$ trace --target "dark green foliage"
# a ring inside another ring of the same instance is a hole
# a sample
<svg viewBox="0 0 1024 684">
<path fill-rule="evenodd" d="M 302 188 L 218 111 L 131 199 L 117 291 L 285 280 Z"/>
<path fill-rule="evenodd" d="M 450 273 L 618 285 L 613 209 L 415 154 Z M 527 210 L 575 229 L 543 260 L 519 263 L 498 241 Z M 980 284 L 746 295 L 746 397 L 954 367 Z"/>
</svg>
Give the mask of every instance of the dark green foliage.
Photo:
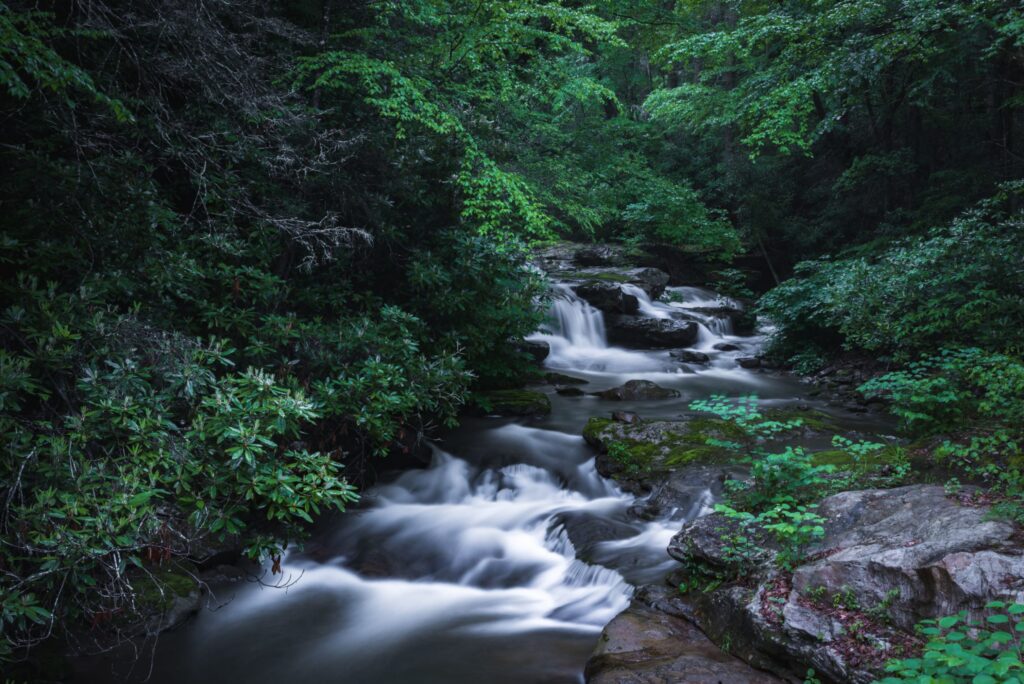
<svg viewBox="0 0 1024 684">
<path fill-rule="evenodd" d="M 1019 353 L 1022 345 L 1018 331 L 1024 327 L 1024 277 L 1019 246 L 1024 240 L 1024 215 L 1017 208 L 1022 186 L 1016 183 L 953 222 L 922 237 L 906 239 L 864 256 L 833 260 L 825 259 L 799 264 L 795 277 L 763 297 L 759 308 L 781 328 L 773 341 L 775 352 L 788 357 L 798 352 L 806 353 L 807 345 L 833 346 L 902 358 L 952 345 L 972 346 Z"/>
<path fill-rule="evenodd" d="M 366 116 L 365 93 L 348 93 L 320 111 L 288 87 L 319 29 L 274 3 L 226 3 L 200 11 L 188 0 L 166 3 L 103 3 L 46 14 L 29 9 L 30 3 L 0 5 L 2 142 L 0 274 L 0 483 L 2 630 L 0 655 L 92 624 L 99 640 L 135 633 L 147 616 L 145 587 L 162 583 L 163 570 L 224 548 L 241 548 L 254 558 L 278 557 L 318 514 L 353 502 L 368 459 L 407 450 L 441 423 L 452 425 L 472 386 L 507 385 L 522 377 L 530 361 L 514 344 L 537 327 L 542 280 L 525 270 L 521 239 L 536 234 L 540 213 L 524 210 L 527 191 L 486 157 L 469 152 L 447 165 L 422 161 L 446 147 L 421 120 L 398 134 L 390 121 Z M 459 194 L 438 189 L 451 173 L 461 173 Z"/>
</svg>

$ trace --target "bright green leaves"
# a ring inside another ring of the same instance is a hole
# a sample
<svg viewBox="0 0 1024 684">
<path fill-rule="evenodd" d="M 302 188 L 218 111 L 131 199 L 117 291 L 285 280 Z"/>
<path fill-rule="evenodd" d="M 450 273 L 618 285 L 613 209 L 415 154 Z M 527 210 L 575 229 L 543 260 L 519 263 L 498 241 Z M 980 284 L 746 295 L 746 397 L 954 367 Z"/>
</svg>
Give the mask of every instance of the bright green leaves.
<svg viewBox="0 0 1024 684">
<path fill-rule="evenodd" d="M 1024 604 L 994 601 L 987 604 L 980 620 L 978 614 L 961 611 L 958 615 L 923 621 L 918 627 L 920 633 L 929 638 L 921 656 L 892 661 L 885 667 L 890 676 L 879 680 L 879 684 L 924 683 L 975 684 L 1003 684 L 1024 682 L 1024 654 L 1021 638 L 1024 626 L 1019 617 L 1024 613 Z"/>
</svg>

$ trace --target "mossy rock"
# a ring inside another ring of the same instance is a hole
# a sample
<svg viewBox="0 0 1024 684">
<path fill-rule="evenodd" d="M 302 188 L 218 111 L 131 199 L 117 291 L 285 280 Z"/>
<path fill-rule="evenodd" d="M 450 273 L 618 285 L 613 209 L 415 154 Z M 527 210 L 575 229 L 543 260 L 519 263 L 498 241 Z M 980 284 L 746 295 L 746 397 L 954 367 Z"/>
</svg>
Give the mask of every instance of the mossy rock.
<svg viewBox="0 0 1024 684">
<path fill-rule="evenodd" d="M 583 429 L 583 437 L 588 443 L 601 452 L 613 456 L 615 461 L 634 470 L 640 469 L 646 471 L 665 470 L 693 463 L 717 464 L 733 462 L 735 454 L 726 447 L 708 444 L 709 440 L 730 441 L 742 436 L 742 431 L 732 423 L 717 419 L 700 418 L 684 421 L 643 421 L 629 424 L 601 418 L 592 418 Z"/>
<path fill-rule="evenodd" d="M 197 580 L 190 574 L 189 569 L 180 569 L 167 566 L 156 568 L 135 581 L 136 597 L 142 611 L 147 614 L 158 614 L 163 613 L 172 608 L 179 598 L 187 598 L 198 592 L 199 588 Z"/>
<path fill-rule="evenodd" d="M 545 415 L 551 413 L 551 403 L 549 398 L 545 393 L 529 390 L 495 390 L 476 394 L 475 402 L 485 413 L 506 416 L 519 417 Z"/>
</svg>

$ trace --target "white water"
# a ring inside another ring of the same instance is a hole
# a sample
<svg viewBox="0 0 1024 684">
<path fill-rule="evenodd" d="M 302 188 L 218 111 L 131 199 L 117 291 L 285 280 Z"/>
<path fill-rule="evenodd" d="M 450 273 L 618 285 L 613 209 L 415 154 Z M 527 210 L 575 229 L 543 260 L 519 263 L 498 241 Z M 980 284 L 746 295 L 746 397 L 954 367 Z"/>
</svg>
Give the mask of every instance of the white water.
<svg viewBox="0 0 1024 684">
<path fill-rule="evenodd" d="M 293 552 L 284 560 L 284 577 L 295 581 L 286 589 L 265 589 L 256 585 L 228 586 L 218 594 L 231 602 L 217 611 L 207 611 L 187 630 L 162 636 L 154 681 L 206 684 L 242 680 L 248 684 L 342 682 L 368 684 L 577 684 L 602 626 L 626 606 L 635 585 L 658 582 L 677 565 L 664 550 L 684 520 L 708 513 L 713 503 L 710 491 L 697 485 L 690 499 L 654 522 L 639 520 L 628 512 L 636 501 L 595 472 L 593 453 L 578 435 L 586 418 L 616 408 L 591 397 L 564 398 L 553 394 L 554 413 L 542 424 L 518 424 L 505 421 L 469 421 L 436 450 L 429 469 L 408 472 L 365 493 L 365 508 L 349 513 L 323 531 L 304 553 Z M 681 390 L 685 398 L 622 408 L 678 414 L 690 396 L 767 389 L 766 380 L 735 365 L 736 352 L 709 351 L 711 365 L 694 369 L 670 358 L 668 352 L 631 350 L 608 346 L 602 315 L 561 285 L 552 305 L 552 329 L 533 336 L 552 345 L 546 367 L 573 372 L 590 381 L 587 391 L 612 386 L 630 378 L 646 378 Z M 706 291 L 681 291 L 682 303 L 652 302 L 644 293 L 631 291 L 640 301 L 642 314 L 659 317 L 705 315 L 684 310 L 708 305 Z M 759 340 L 734 337 L 709 325 L 698 346 L 734 340 L 750 353 Z"/>
</svg>

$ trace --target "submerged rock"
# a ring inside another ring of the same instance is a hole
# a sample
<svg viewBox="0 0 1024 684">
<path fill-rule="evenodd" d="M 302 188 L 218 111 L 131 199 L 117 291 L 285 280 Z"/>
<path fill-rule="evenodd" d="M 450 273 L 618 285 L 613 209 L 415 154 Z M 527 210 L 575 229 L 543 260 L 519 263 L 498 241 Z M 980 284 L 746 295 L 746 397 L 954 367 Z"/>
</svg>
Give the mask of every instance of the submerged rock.
<svg viewBox="0 0 1024 684">
<path fill-rule="evenodd" d="M 757 369 L 761 368 L 762 364 L 760 359 L 756 357 L 741 357 L 736 359 L 739 366 L 745 369 Z"/>
<path fill-rule="evenodd" d="M 710 363 L 710 357 L 705 353 L 689 350 L 679 350 L 670 352 L 670 356 L 673 358 L 686 363 L 705 364 Z"/>
<path fill-rule="evenodd" d="M 733 351 L 737 351 L 740 349 L 737 345 L 729 343 L 717 343 L 713 345 L 714 350 L 729 352 Z"/>
<path fill-rule="evenodd" d="M 584 396 L 585 392 L 577 386 L 555 386 L 556 393 L 562 396 Z"/>
<path fill-rule="evenodd" d="M 602 399 L 619 401 L 626 400 L 654 400 L 680 397 L 680 393 L 676 390 L 662 387 L 651 381 L 645 380 L 630 380 L 620 387 L 613 388 L 595 393 Z"/>
<path fill-rule="evenodd" d="M 551 412 L 551 404 L 548 396 L 540 392 L 525 390 L 495 390 L 478 393 L 477 402 L 486 413 L 494 415 L 519 417 L 545 415 Z"/>
<path fill-rule="evenodd" d="M 723 651 L 708 639 L 693 623 L 671 608 L 671 598 L 664 588 L 644 587 L 626 609 L 604 628 L 599 642 L 586 667 L 585 673 L 587 684 L 669 684 L 685 682 L 689 684 L 769 684 L 783 681 L 771 675 L 757 670 L 741 660 Z"/>
<path fill-rule="evenodd" d="M 694 321 L 670 319 L 659 319 L 634 316 L 619 315 L 609 317 L 607 321 L 609 341 L 615 344 L 638 347 L 657 348 L 684 347 L 692 345 L 697 339 L 699 332 L 698 324 Z"/>
</svg>

